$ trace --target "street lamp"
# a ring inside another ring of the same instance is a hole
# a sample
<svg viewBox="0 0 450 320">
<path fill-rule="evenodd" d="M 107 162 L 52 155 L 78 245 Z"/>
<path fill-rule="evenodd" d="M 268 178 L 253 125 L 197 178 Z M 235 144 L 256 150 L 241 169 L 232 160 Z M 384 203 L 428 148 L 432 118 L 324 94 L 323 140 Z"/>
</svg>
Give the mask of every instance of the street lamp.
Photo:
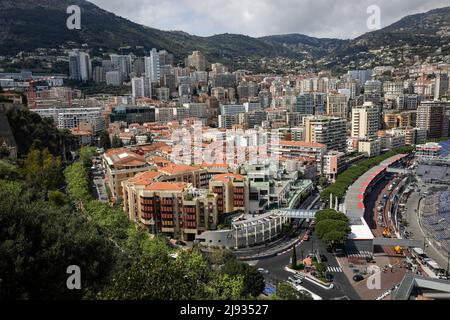
<svg viewBox="0 0 450 320">
<path fill-rule="evenodd" d="M 449 275 L 450 259 L 450 255 L 448 252 L 447 257 L 447 263 L 446 276 L 448 279 Z"/>
<path fill-rule="evenodd" d="M 427 246 L 426 242 L 429 238 L 425 236 L 424 239 L 423 250 L 425 254 L 425 251 Z"/>
</svg>

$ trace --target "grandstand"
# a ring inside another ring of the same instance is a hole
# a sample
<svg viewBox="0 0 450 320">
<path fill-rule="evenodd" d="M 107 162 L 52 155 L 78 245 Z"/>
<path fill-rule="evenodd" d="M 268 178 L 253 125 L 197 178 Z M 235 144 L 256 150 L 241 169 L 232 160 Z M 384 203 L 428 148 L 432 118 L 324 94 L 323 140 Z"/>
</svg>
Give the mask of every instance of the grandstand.
<svg viewBox="0 0 450 320">
<path fill-rule="evenodd" d="M 420 164 L 417 168 L 416 174 L 420 177 L 423 182 L 429 183 L 450 184 L 450 161 L 431 161 L 426 164 Z"/>
<path fill-rule="evenodd" d="M 448 254 L 450 254 L 450 189 L 439 192 L 425 199 L 422 218 L 422 224 L 427 233 L 442 246 L 442 249 Z"/>
</svg>

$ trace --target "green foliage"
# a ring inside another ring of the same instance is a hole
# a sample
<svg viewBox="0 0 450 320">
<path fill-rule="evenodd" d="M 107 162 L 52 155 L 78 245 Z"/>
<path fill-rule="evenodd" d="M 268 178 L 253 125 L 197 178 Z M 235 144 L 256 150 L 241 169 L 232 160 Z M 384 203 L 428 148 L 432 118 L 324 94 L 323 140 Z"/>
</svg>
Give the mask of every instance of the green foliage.
<svg viewBox="0 0 450 320">
<path fill-rule="evenodd" d="M 129 268 L 122 271 L 115 276 L 110 287 L 99 294 L 99 298 L 111 300 L 183 300 L 200 298 L 203 291 L 203 284 L 200 278 L 196 277 L 196 273 L 191 271 L 184 263 L 177 263 L 167 256 L 157 256 L 151 258 L 147 257 L 143 257 L 140 261 L 134 264 Z M 188 272 L 191 276 L 186 276 Z"/>
<path fill-rule="evenodd" d="M 325 209 L 317 212 L 315 218 L 317 223 L 318 223 L 324 220 L 340 220 L 346 222 L 348 222 L 348 217 L 343 213 L 335 211 L 337 210 L 331 209 Z"/>
<path fill-rule="evenodd" d="M 89 186 L 88 173 L 86 169 L 81 162 L 77 162 L 72 165 L 66 168 L 64 172 L 66 180 L 67 186 L 67 191 L 72 201 L 90 201 L 91 197 L 89 190 Z"/>
<path fill-rule="evenodd" d="M 256 268 L 245 263 L 240 262 L 234 259 L 228 261 L 221 269 L 222 273 L 232 276 L 243 276 L 243 288 L 242 295 L 256 297 L 260 295 L 264 290 L 265 286 L 264 277 L 258 272 Z"/>
<path fill-rule="evenodd" d="M 100 147 L 104 149 L 105 151 L 111 149 L 111 140 L 109 136 L 109 134 L 107 130 L 103 130 L 100 136 Z"/>
<path fill-rule="evenodd" d="M 406 154 L 410 153 L 415 149 L 412 147 L 404 147 L 392 150 L 382 155 L 362 161 L 354 165 L 339 175 L 335 183 L 331 185 L 323 191 L 322 191 L 320 196 L 323 201 L 328 201 L 330 197 L 330 194 L 332 194 L 340 199 L 344 197 L 346 191 L 350 185 L 354 183 L 357 179 L 371 168 L 379 164 L 385 160 L 398 154 Z"/>
<path fill-rule="evenodd" d="M 0 179 L 13 180 L 17 179 L 19 176 L 19 170 L 17 166 L 7 160 L 0 160 Z"/>
<path fill-rule="evenodd" d="M 243 300 L 242 292 L 244 291 L 244 281 L 243 276 L 240 275 L 234 276 L 226 274 L 216 274 L 207 289 L 208 294 L 208 298 L 214 300 Z"/>
<path fill-rule="evenodd" d="M 56 207 L 62 207 L 68 204 L 70 202 L 69 201 L 65 194 L 59 191 L 49 191 L 48 194 L 49 203 Z"/>
<path fill-rule="evenodd" d="M 77 146 L 77 140 L 69 131 L 57 129 L 52 120 L 47 118 L 42 119 L 39 115 L 26 109 L 13 109 L 7 112 L 7 115 L 9 123 L 18 147 L 18 152 L 19 156 L 26 155 L 33 148 L 42 150 L 44 149 L 48 149 L 50 153 L 56 156 L 61 156 L 63 160 L 68 152 L 76 150 Z"/>
<path fill-rule="evenodd" d="M 274 298 L 276 300 L 286 300 L 290 301 L 295 300 L 313 300 L 311 294 L 305 291 L 298 291 L 289 284 L 285 282 L 279 283 L 276 289 L 276 294 Z"/>
<path fill-rule="evenodd" d="M 112 148 L 118 148 L 123 147 L 123 143 L 121 139 L 116 135 L 115 134 L 112 140 Z"/>
<path fill-rule="evenodd" d="M 318 238 L 328 243 L 339 243 L 347 240 L 349 234 L 351 230 L 347 222 L 340 220 L 326 219 L 328 220 L 323 220 L 317 223 L 316 227 L 316 231 Z"/>
<path fill-rule="evenodd" d="M 68 207 L 56 208 L 43 201 L 31 201 L 32 195 L 17 182 L 0 181 L 0 281 L 1 285 L 0 299 L 31 299 L 35 300 L 68 299 L 81 299 L 89 292 L 99 290 L 107 282 L 113 271 L 115 262 L 115 249 L 112 244 L 99 235 L 95 227 L 86 223 L 78 216 L 73 214 Z M 82 290 L 68 290 L 66 286 L 67 275 L 66 270 L 69 265 L 76 265 L 80 267 L 82 272 Z"/>
<path fill-rule="evenodd" d="M 80 160 L 83 164 L 84 166 L 88 168 L 90 167 L 92 162 L 92 158 L 98 155 L 96 148 L 92 147 L 83 147 L 79 150 L 79 154 Z"/>
<path fill-rule="evenodd" d="M 42 151 L 37 149 L 32 149 L 27 155 L 20 170 L 23 177 L 30 187 L 39 190 L 43 190 L 46 195 L 48 190 L 53 190 L 61 188 L 64 183 L 64 179 L 62 171 L 62 165 L 60 157 L 54 157 L 47 148 Z"/>
</svg>

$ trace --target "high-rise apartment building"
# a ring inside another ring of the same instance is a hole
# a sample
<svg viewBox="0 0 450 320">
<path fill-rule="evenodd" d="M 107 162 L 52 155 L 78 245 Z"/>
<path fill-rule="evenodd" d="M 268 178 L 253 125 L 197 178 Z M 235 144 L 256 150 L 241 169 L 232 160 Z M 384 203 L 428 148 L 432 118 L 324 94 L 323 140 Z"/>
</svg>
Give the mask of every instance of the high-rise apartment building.
<svg viewBox="0 0 450 320">
<path fill-rule="evenodd" d="M 366 139 L 372 139 L 376 138 L 379 127 L 380 117 L 379 112 L 379 108 L 372 103 L 368 102 L 362 106 L 356 107 L 352 109 L 352 131 L 351 135 L 353 138 Z"/>
<path fill-rule="evenodd" d="M 192 54 L 187 57 L 185 63 L 187 68 L 188 67 L 192 67 L 196 69 L 198 71 L 206 71 L 208 66 L 208 63 L 205 56 L 199 51 L 194 51 Z"/>
<path fill-rule="evenodd" d="M 309 93 L 303 93 L 298 96 L 296 100 L 296 107 L 295 112 L 306 115 L 314 115 L 314 98 L 313 94 Z"/>
<path fill-rule="evenodd" d="M 160 80 L 160 56 L 156 49 L 154 48 L 150 51 L 150 55 L 149 57 L 145 57 L 144 61 L 145 67 L 145 73 L 146 77 L 151 79 L 151 81 L 155 82 L 159 82 Z"/>
<path fill-rule="evenodd" d="M 76 49 L 69 53 L 69 65 L 70 79 L 78 81 L 87 82 L 92 78 L 92 66 L 89 54 Z"/>
<path fill-rule="evenodd" d="M 146 97 L 151 98 L 151 82 L 149 78 L 144 77 L 141 77 L 137 78 L 133 78 L 132 81 L 132 96 L 134 99 Z"/>
<path fill-rule="evenodd" d="M 422 102 L 419 106 L 417 112 L 417 127 L 427 129 L 427 138 L 436 138 L 447 137 L 449 134 L 449 118 L 447 114 L 447 110 L 449 103 L 445 102 L 431 101 L 426 102 Z"/>
<path fill-rule="evenodd" d="M 449 82 L 449 78 L 448 74 L 444 73 L 441 73 L 436 75 L 435 86 L 434 100 L 439 100 L 443 97 L 447 96 L 448 94 Z"/>
<path fill-rule="evenodd" d="M 348 99 L 346 95 L 342 94 L 329 94 L 327 98 L 327 115 L 329 116 L 338 117 L 342 119 L 347 119 L 348 117 L 349 112 L 348 107 Z"/>
<path fill-rule="evenodd" d="M 346 152 L 347 147 L 346 144 L 346 130 L 347 120 L 336 117 L 322 116 L 314 116 L 312 117 L 306 117 L 304 121 L 305 121 L 305 138 L 306 142 L 317 143 L 322 144 L 327 146 L 327 150 L 333 150 L 337 151 Z"/>
</svg>

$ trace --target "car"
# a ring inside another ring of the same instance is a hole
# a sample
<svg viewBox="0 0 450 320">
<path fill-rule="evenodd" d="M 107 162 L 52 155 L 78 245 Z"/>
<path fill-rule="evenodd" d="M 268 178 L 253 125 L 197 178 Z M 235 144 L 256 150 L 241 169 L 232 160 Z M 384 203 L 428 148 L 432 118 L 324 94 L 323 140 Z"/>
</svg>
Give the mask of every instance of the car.
<svg viewBox="0 0 450 320">
<path fill-rule="evenodd" d="M 302 280 L 297 278 L 289 277 L 288 280 L 288 282 L 295 285 L 299 285 L 302 284 Z"/>
<path fill-rule="evenodd" d="M 321 261 L 323 262 L 327 262 L 328 260 L 326 256 L 322 254 L 319 255 Z"/>
<path fill-rule="evenodd" d="M 362 281 L 363 279 L 364 281 L 364 277 L 362 275 L 358 274 L 354 276 L 353 277 L 353 281 L 358 282 Z"/>
<path fill-rule="evenodd" d="M 330 272 L 326 272 L 325 276 L 328 281 L 331 282 L 332 282 L 334 277 L 333 276 Z"/>
<path fill-rule="evenodd" d="M 260 272 L 262 274 L 268 274 L 271 273 L 267 270 L 262 268 L 258 268 L 258 272 Z"/>
<path fill-rule="evenodd" d="M 296 274 L 295 273 L 294 278 L 298 280 L 303 281 L 305 277 L 303 274 Z"/>
</svg>

